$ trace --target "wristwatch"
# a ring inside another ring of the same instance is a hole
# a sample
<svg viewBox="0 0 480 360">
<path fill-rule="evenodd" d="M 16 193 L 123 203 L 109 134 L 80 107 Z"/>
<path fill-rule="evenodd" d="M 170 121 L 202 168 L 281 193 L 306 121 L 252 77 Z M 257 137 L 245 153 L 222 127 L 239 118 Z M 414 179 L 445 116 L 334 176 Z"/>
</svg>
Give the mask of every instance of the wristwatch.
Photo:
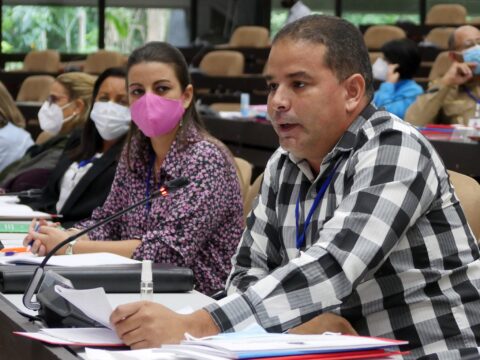
<svg viewBox="0 0 480 360">
<path fill-rule="evenodd" d="M 73 241 L 66 245 L 65 255 L 73 255 L 73 248 L 77 241 L 78 240 L 73 240 Z"/>
</svg>

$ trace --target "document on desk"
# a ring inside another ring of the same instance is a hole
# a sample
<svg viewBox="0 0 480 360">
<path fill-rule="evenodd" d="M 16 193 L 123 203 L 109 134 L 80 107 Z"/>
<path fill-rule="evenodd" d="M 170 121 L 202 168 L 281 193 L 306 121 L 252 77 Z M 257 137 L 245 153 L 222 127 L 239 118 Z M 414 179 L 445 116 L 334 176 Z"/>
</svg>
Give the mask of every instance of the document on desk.
<svg viewBox="0 0 480 360">
<path fill-rule="evenodd" d="M 112 265 L 120 265 L 141 263 L 139 261 L 111 253 L 90 253 L 88 254 L 75 254 L 66 256 L 62 255 L 53 256 L 48 260 L 48 265 L 53 266 L 72 267 Z M 6 257 L 0 257 L 0 264 L 9 265 L 7 264 L 16 265 L 38 265 L 43 261 L 44 257 L 39 257 L 29 253 Z"/>
<path fill-rule="evenodd" d="M 45 212 L 35 211 L 27 205 L 8 203 L 2 202 L 4 203 L 0 203 L 0 219 L 21 220 L 29 220 L 34 218 L 51 219 L 51 215 Z"/>
<path fill-rule="evenodd" d="M 66 288 L 55 284 L 55 291 L 65 299 L 84 313 L 85 315 L 108 328 L 112 328 L 109 319 L 113 309 L 109 302 L 104 289 L 100 287 L 98 288 L 81 290 Z"/>
<path fill-rule="evenodd" d="M 35 333 L 31 332 L 14 332 L 14 334 L 45 342 L 50 344 L 61 345 L 92 346 L 124 346 L 124 343 L 119 339 L 114 331 L 110 329 L 104 328 L 44 328 Z"/>
</svg>

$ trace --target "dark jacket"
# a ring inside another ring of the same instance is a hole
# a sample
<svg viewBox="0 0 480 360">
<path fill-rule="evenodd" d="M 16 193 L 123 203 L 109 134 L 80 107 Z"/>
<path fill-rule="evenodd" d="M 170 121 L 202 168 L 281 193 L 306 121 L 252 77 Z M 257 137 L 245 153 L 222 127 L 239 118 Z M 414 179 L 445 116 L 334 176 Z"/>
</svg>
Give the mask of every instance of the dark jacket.
<svg viewBox="0 0 480 360">
<path fill-rule="evenodd" d="M 115 174 L 118 161 L 124 142 L 122 138 L 98 159 L 94 160 L 93 165 L 81 179 L 77 185 L 72 191 L 60 212 L 63 216 L 61 222 L 64 227 L 69 227 L 79 221 L 90 217 L 93 210 L 98 206 L 102 206 L 106 198 L 110 191 L 111 185 Z M 52 213 L 57 213 L 56 208 L 60 192 L 60 183 L 66 171 L 72 162 L 66 151 L 62 155 L 58 163 L 51 173 L 48 183 L 44 190 L 41 198 L 31 202 L 26 199 L 22 199 L 22 202 L 27 204 L 36 210 Z"/>
</svg>

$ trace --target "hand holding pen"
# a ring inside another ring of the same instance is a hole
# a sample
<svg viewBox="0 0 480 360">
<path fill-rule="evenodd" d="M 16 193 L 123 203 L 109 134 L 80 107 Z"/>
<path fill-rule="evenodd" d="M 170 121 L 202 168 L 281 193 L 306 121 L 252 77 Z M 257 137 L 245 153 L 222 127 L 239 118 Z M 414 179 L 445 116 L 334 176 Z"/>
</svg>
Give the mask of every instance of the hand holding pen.
<svg viewBox="0 0 480 360">
<path fill-rule="evenodd" d="M 24 246 L 27 246 L 28 251 L 30 251 L 35 254 L 40 255 L 44 255 L 47 250 L 45 246 L 39 238 L 41 234 L 40 233 L 41 227 L 45 226 L 46 227 L 53 227 L 55 228 L 60 226 L 60 223 L 56 222 L 56 223 L 49 222 L 44 219 L 38 219 L 34 218 L 31 223 L 29 227 L 29 231 L 23 242 Z"/>
</svg>

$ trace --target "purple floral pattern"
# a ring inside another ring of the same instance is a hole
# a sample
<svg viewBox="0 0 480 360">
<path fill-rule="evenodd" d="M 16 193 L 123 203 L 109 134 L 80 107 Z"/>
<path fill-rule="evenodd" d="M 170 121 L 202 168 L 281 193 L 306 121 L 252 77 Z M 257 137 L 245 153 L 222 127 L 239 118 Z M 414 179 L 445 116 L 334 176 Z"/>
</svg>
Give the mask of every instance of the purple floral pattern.
<svg viewBox="0 0 480 360">
<path fill-rule="evenodd" d="M 192 127 L 188 132 L 185 145 L 180 146 L 175 140 L 163 163 L 157 178 L 162 178 L 168 181 L 183 176 L 191 180 L 189 185 L 170 194 L 166 197 L 154 199 L 149 210 L 146 206 L 141 206 L 104 226 L 93 231 L 88 235 L 92 240 L 141 239 L 141 244 L 134 252 L 133 259 L 149 259 L 158 263 L 170 263 L 191 268 L 194 272 L 196 289 L 206 294 L 210 294 L 223 288 L 231 267 L 231 258 L 235 252 L 243 230 L 242 199 L 237 174 L 230 155 L 202 135 Z M 84 228 L 146 197 L 149 150 L 139 151 L 138 143 L 133 141 L 130 153 L 130 170 L 126 158 L 127 146 L 123 151 L 110 192 L 103 206 L 94 210 L 91 219 L 77 224 L 76 228 Z M 150 189 L 154 188 L 153 177 L 150 181 Z"/>
</svg>

